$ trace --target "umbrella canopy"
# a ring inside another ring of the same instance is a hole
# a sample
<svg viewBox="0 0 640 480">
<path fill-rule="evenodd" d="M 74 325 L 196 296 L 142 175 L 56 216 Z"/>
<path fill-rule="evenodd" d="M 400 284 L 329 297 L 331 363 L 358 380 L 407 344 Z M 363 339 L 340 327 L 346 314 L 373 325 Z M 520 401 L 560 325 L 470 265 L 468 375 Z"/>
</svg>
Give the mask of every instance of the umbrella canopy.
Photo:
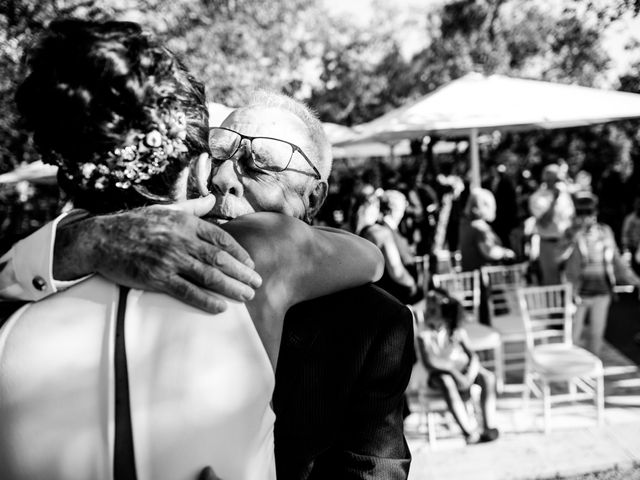
<svg viewBox="0 0 640 480">
<path fill-rule="evenodd" d="M 337 143 L 350 139 L 358 135 L 359 130 L 338 124 L 329 122 L 323 122 L 323 127 L 326 135 L 332 146 L 333 159 L 348 158 L 381 157 L 386 157 L 390 155 L 408 155 L 411 151 L 409 139 L 400 139 L 391 146 L 375 141 L 364 142 L 352 145 L 341 147 L 335 147 Z"/>
<path fill-rule="evenodd" d="M 0 184 L 17 183 L 23 181 L 29 181 L 35 183 L 55 183 L 56 179 L 57 167 L 53 165 L 45 164 L 41 161 L 36 161 L 29 164 L 24 164 L 18 167 L 13 171 L 0 175 Z"/>
<path fill-rule="evenodd" d="M 479 182 L 479 174 L 477 162 L 477 133 L 499 129 L 510 130 L 551 129 L 590 125 L 623 119 L 640 117 L 640 95 L 636 94 L 540 81 L 520 79 L 499 75 L 486 76 L 478 73 L 472 73 L 447 84 L 427 95 L 359 127 L 360 134 L 340 142 L 336 146 L 344 146 L 377 141 L 389 144 L 407 138 L 416 138 L 435 133 L 444 136 L 470 135 L 472 162 L 472 177 Z"/>
</svg>

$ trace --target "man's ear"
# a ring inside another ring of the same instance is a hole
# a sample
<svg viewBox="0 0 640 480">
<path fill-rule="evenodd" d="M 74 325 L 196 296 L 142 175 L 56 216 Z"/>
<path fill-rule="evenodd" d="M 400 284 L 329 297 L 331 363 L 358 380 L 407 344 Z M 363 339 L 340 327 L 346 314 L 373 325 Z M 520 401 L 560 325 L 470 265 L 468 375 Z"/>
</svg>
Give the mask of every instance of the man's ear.
<svg viewBox="0 0 640 480">
<path fill-rule="evenodd" d="M 317 181 L 312 190 L 309 194 L 309 200 L 307 212 L 307 219 L 313 219 L 316 215 L 320 209 L 326 199 L 328 191 L 328 183 L 323 180 Z"/>
</svg>

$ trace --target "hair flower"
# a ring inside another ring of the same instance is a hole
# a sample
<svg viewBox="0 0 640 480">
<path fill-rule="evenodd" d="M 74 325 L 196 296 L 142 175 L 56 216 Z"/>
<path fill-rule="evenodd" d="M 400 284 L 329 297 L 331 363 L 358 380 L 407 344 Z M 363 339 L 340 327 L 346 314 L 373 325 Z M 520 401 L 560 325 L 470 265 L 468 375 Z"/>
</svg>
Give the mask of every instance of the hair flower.
<svg viewBox="0 0 640 480">
<path fill-rule="evenodd" d="M 89 179 L 97 168 L 95 164 L 93 163 L 87 162 L 89 163 L 84 163 L 81 168 L 81 172 L 84 179 Z"/>
<path fill-rule="evenodd" d="M 132 145 L 131 145 L 124 147 L 121 151 L 120 156 L 123 160 L 127 161 L 131 161 L 135 159 L 137 155 L 136 156 L 137 152 L 136 146 Z"/>
<path fill-rule="evenodd" d="M 154 148 L 161 147 L 163 140 L 161 133 L 159 131 L 154 129 L 146 134 L 144 142 L 147 146 Z"/>
<path fill-rule="evenodd" d="M 185 144 L 187 116 L 182 112 L 165 111 L 161 116 L 160 120 L 148 130 L 137 133 L 129 145 L 119 146 L 105 153 L 97 154 L 88 162 L 74 164 L 57 152 L 52 150 L 43 154 L 43 161 L 59 166 L 68 179 L 85 189 L 92 189 L 103 191 L 110 187 L 126 190 L 164 172 L 171 163 L 183 159 L 183 155 L 189 152 Z"/>
</svg>

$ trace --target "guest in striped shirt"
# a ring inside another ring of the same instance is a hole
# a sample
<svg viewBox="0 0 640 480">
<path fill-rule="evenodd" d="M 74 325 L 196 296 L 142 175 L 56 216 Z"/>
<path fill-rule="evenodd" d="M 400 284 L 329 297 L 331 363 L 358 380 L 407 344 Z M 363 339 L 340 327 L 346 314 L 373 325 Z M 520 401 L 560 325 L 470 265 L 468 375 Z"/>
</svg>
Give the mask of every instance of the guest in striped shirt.
<svg viewBox="0 0 640 480">
<path fill-rule="evenodd" d="M 573 339 L 575 344 L 580 344 L 586 319 L 589 319 L 589 339 L 586 347 L 596 355 L 600 353 L 614 286 L 618 282 L 640 286 L 640 279 L 622 262 L 611 227 L 597 222 L 597 197 L 589 192 L 579 192 L 574 199 L 576 215 L 568 249 L 564 254 L 564 272 L 567 280 L 573 284 L 574 297 L 577 307 L 573 322 Z"/>
</svg>

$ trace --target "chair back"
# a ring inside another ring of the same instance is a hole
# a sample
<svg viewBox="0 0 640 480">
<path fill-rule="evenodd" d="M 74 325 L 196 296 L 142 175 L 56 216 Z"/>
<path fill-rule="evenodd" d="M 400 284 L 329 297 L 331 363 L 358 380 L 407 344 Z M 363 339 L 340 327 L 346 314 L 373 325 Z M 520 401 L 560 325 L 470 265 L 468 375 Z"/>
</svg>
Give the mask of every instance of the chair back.
<svg viewBox="0 0 640 480">
<path fill-rule="evenodd" d="M 572 312 L 573 306 L 571 284 L 566 284 L 558 285 L 527 287 L 518 289 L 517 293 L 524 322 L 527 346 L 530 350 L 540 343 L 557 343 L 572 344 Z"/>
<path fill-rule="evenodd" d="M 467 272 L 450 273 L 442 274 L 434 274 L 432 278 L 433 283 L 436 288 L 440 288 L 446 291 L 461 303 L 467 315 L 468 320 L 475 321 L 479 321 L 480 295 L 480 274 L 478 270 Z"/>
<path fill-rule="evenodd" d="M 487 266 L 481 267 L 481 275 L 483 284 L 486 288 L 489 319 L 490 323 L 496 317 L 510 314 L 519 313 L 520 309 L 516 293 L 517 288 L 527 287 L 526 274 L 528 265 L 526 262 L 512 265 L 505 265 Z"/>
<path fill-rule="evenodd" d="M 433 272 L 440 274 L 459 272 L 461 271 L 461 254 L 459 250 L 453 251 L 454 252 L 444 249 L 434 251 L 435 264 Z"/>
</svg>

